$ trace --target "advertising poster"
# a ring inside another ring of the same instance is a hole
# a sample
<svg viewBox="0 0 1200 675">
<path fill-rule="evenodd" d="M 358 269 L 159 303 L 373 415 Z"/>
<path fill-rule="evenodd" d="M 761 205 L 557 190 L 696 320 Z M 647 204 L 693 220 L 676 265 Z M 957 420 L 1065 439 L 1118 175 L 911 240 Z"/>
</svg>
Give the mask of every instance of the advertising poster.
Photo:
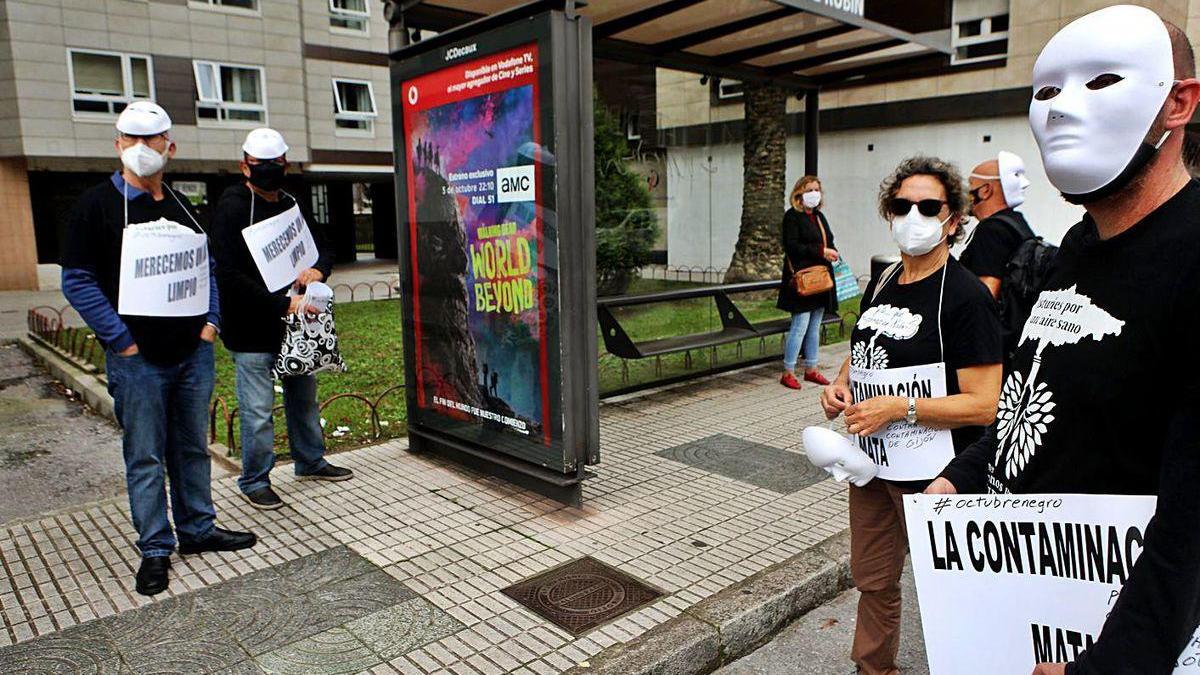
<svg viewBox="0 0 1200 675">
<path fill-rule="evenodd" d="M 552 155 L 542 144 L 540 57 L 537 42 L 477 57 L 473 46 L 448 55 L 462 58 L 453 65 L 401 82 L 406 161 L 407 231 L 412 287 L 411 304 L 416 413 L 414 419 L 453 434 L 535 460 L 562 435 L 551 401 L 557 397 L 557 249 L 544 196 L 552 191 Z"/>
<path fill-rule="evenodd" d="M 931 675 L 1030 673 L 1038 662 L 1071 662 L 1094 642 L 1141 553 L 1146 527 L 1156 509 L 1154 496 L 1072 495 L 911 495 L 905 497 L 905 517 Z M 1200 673 L 1200 637 L 1194 637 L 1178 658 L 1174 674 Z"/>
</svg>

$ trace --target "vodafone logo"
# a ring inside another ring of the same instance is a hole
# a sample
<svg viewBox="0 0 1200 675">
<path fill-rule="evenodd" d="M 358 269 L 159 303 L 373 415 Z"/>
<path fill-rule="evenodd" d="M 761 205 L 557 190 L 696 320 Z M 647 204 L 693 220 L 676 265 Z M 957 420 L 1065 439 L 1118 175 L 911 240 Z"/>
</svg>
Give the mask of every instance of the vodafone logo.
<svg viewBox="0 0 1200 675">
<path fill-rule="evenodd" d="M 407 100 L 410 105 L 415 105 L 418 101 L 418 91 L 415 85 L 410 85 L 407 94 Z"/>
</svg>

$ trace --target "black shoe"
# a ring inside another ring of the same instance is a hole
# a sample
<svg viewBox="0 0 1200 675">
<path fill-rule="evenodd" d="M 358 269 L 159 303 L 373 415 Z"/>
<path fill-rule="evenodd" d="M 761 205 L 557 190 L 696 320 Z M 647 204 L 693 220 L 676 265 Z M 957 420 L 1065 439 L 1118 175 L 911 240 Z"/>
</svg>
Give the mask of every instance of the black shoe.
<svg viewBox="0 0 1200 675">
<path fill-rule="evenodd" d="M 273 510 L 281 508 L 284 504 L 281 498 L 269 487 L 265 487 L 251 493 L 242 495 L 244 499 L 257 509 L 264 510 Z"/>
<path fill-rule="evenodd" d="M 138 593 L 147 596 L 152 596 L 167 590 L 169 583 L 169 571 L 172 563 L 169 556 L 144 557 L 136 574 L 136 581 L 135 588 Z"/>
<path fill-rule="evenodd" d="M 342 481 L 351 479 L 354 475 L 352 470 L 345 468 L 335 466 L 327 463 L 323 468 L 313 473 L 300 475 L 298 480 L 313 480 L 336 481 Z"/>
<path fill-rule="evenodd" d="M 253 547 L 257 542 L 256 536 L 252 533 L 231 531 L 220 528 L 214 528 L 212 533 L 207 537 L 197 542 L 181 540 L 179 544 L 179 554 L 193 554 L 211 551 L 234 551 Z"/>
</svg>

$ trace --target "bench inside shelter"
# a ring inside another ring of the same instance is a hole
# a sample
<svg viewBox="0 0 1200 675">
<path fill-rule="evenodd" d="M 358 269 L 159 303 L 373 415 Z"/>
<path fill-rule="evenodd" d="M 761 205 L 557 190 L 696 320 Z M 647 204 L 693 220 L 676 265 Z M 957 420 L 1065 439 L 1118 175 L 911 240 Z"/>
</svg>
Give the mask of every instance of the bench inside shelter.
<svg viewBox="0 0 1200 675">
<path fill-rule="evenodd" d="M 628 379 L 628 361 L 655 357 L 655 375 L 662 375 L 661 356 L 683 352 L 686 368 L 692 368 L 692 350 L 710 350 L 710 364 L 715 367 L 717 347 L 728 344 L 737 344 L 738 357 L 742 357 L 742 343 L 747 340 L 758 339 L 760 356 L 766 355 L 766 337 L 786 334 L 790 326 L 790 317 L 751 322 L 732 300 L 731 296 L 745 293 L 774 291 L 778 289 L 779 281 L 763 281 L 698 287 L 631 295 L 605 297 L 598 299 L 598 318 L 606 351 L 622 359 L 622 382 Z M 655 304 L 669 304 L 698 298 L 712 298 L 721 324 L 710 331 L 645 340 L 634 340 L 622 325 L 614 309 Z M 837 313 L 829 313 L 823 319 L 821 329 L 823 343 L 829 329 L 835 328 L 844 336 L 844 323 Z"/>
</svg>

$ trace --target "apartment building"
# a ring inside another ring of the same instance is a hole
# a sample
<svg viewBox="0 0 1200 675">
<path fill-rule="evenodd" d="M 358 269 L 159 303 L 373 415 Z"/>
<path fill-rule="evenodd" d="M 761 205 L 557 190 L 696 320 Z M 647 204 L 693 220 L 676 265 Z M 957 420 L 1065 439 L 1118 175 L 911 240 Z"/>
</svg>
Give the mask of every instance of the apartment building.
<svg viewBox="0 0 1200 675">
<path fill-rule="evenodd" d="M 59 242 L 76 195 L 117 167 L 112 125 L 121 107 L 132 98 L 153 97 L 172 114 L 179 151 L 169 167 L 170 182 L 205 212 L 237 174 L 241 138 L 249 128 L 267 124 L 286 134 L 296 171 L 290 186 L 334 237 L 339 261 L 353 260 L 361 249 L 383 258 L 396 256 L 387 31 L 380 0 L 5 0 L 0 3 L 0 290 L 54 286 Z M 805 13 L 734 33 L 719 30 L 763 12 L 785 14 L 783 5 L 766 6 L 759 0 L 711 0 L 683 3 L 666 0 L 591 2 L 596 13 L 626 15 L 659 5 L 670 6 L 669 22 L 696 35 L 721 33 L 721 39 L 687 46 L 692 53 L 720 55 L 722 49 L 762 48 L 784 38 L 797 44 L 756 57 L 756 66 L 832 63 L 818 68 L 855 66 L 862 74 L 821 89 L 820 173 L 827 193 L 826 212 L 853 268 L 865 272 L 871 254 L 893 251 L 886 226 L 873 210 L 878 183 L 901 158 L 919 151 L 952 159 L 965 171 L 1004 148 L 1024 156 L 1033 184 L 1023 209 L 1035 229 L 1054 241 L 1081 213 L 1061 200 L 1046 181 L 1026 119 L 1032 63 L 1048 39 L 1067 21 L 1119 0 L 922 0 L 918 3 L 865 0 L 853 7 L 869 20 L 912 33 L 946 36 L 953 54 L 918 56 L 895 62 L 911 45 L 859 44 L 863 37 L 815 29 L 813 41 L 804 41 Z M 741 215 L 743 107 L 740 82 L 701 74 L 598 59 L 594 69 L 599 100 L 618 115 L 630 146 L 628 161 L 645 179 L 660 218 L 659 261 L 683 268 L 720 270 L 730 262 Z M 1123 0 L 1145 5 L 1200 38 L 1200 0 Z M 803 100 L 789 99 L 788 184 L 804 173 Z M 517 1 L 436 0 L 463 13 L 491 11 Z"/>
<path fill-rule="evenodd" d="M 388 27 L 376 0 L 8 0 L 0 3 L 0 289 L 31 289 L 55 284 L 60 237 L 77 194 L 120 166 L 113 146 L 115 117 L 132 98 L 154 98 L 172 115 L 178 152 L 168 168 L 168 180 L 203 212 L 212 207 L 225 187 L 239 179 L 240 145 L 248 129 L 266 125 L 283 132 L 290 146 L 289 159 L 298 169 L 289 186 L 333 235 L 339 260 L 354 260 L 357 248 L 371 248 L 384 257 L 395 255 L 390 108 L 386 46 Z"/>
</svg>

